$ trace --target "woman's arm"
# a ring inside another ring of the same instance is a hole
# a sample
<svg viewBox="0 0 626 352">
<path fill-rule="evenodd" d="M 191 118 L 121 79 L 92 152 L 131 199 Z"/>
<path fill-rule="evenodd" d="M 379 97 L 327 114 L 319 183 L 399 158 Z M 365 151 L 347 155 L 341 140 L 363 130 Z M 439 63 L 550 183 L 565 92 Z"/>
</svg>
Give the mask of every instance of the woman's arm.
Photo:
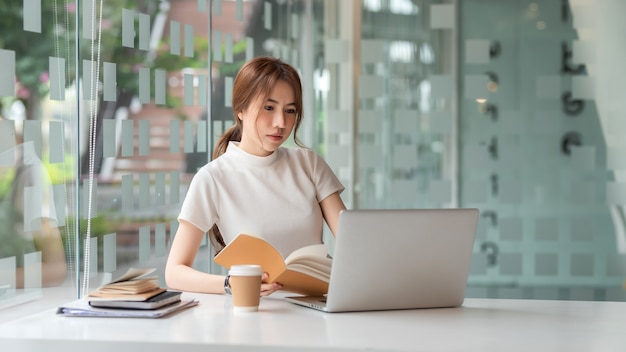
<svg viewBox="0 0 626 352">
<path fill-rule="evenodd" d="M 67 272 L 67 264 L 64 246 L 59 228 L 50 224 L 50 219 L 43 218 L 42 223 L 41 230 L 37 231 L 35 235 L 35 247 L 40 248 L 42 255 L 42 275 L 43 287 L 48 287 L 61 285 L 65 281 Z"/>
<path fill-rule="evenodd" d="M 206 273 L 196 270 L 192 266 L 205 233 L 187 221 L 181 220 L 170 250 L 167 261 L 165 271 L 165 279 L 168 286 L 173 289 L 185 291 L 211 293 L 224 293 L 224 277 Z"/>
<path fill-rule="evenodd" d="M 322 212 L 324 218 L 334 236 L 336 236 L 339 217 L 339 213 L 346 208 L 339 194 L 339 192 L 335 192 L 321 201 L 320 205 Z"/>
<path fill-rule="evenodd" d="M 64 246 L 59 228 L 55 226 L 51 226 L 51 220 L 47 218 L 41 218 L 42 223 L 40 229 L 34 231 L 33 235 L 34 245 L 35 249 L 41 252 L 41 271 L 42 287 L 50 287 L 62 285 L 66 279 L 67 269 L 67 265 Z M 23 266 L 16 269 L 16 284 L 17 288 L 24 288 L 25 279 Z"/>
<path fill-rule="evenodd" d="M 165 270 L 165 279 L 168 287 L 176 290 L 207 293 L 225 293 L 224 288 L 225 276 L 205 273 L 197 270 L 192 267 L 194 260 L 205 233 L 187 221 L 181 220 L 170 250 Z M 280 284 L 264 284 L 261 285 L 261 295 L 266 296 L 281 288 Z"/>
</svg>

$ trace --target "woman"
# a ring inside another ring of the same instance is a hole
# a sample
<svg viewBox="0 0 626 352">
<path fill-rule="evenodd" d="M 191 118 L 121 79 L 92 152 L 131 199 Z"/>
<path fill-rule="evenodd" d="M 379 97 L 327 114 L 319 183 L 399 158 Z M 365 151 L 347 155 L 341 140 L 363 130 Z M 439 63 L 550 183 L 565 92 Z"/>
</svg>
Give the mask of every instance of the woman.
<svg viewBox="0 0 626 352">
<path fill-rule="evenodd" d="M 37 155 L 32 141 L 24 142 L 21 132 L 21 124 L 15 124 L 0 117 L 0 140 L 10 141 L 11 147 L 0 153 L 0 158 L 14 162 L 11 166 L 0 165 L 0 179 L 11 180 L 9 187 L 0 190 L 0 259 L 14 257 L 16 266 L 15 273 L 15 282 L 2 282 L 11 275 L 0 275 L 0 287 L 6 284 L 19 288 L 27 286 L 46 287 L 58 286 L 64 283 L 67 273 L 67 264 L 64 246 L 58 223 L 51 178 L 42 161 Z M 26 277 L 25 262 L 26 254 L 40 252 L 40 279 L 35 272 Z M 33 283 L 33 279 L 42 280 Z"/>
<path fill-rule="evenodd" d="M 179 227 L 171 247 L 165 272 L 166 282 L 170 288 L 186 291 L 213 293 L 225 293 L 225 277 L 202 272 L 191 268 L 204 235 L 208 231 L 212 242 L 218 250 L 242 232 L 265 238 L 285 256 L 294 250 L 307 245 L 322 243 L 322 229 L 324 219 L 334 235 L 336 231 L 339 214 L 345 207 L 339 195 L 344 188 L 327 164 L 314 152 L 305 148 L 286 148 L 281 146 L 293 131 L 295 144 L 302 146 L 296 136 L 302 117 L 302 90 L 299 75 L 293 67 L 276 58 L 257 57 L 244 64 L 234 80 L 232 103 L 235 123 L 219 140 L 214 151 L 213 160 L 201 168 L 193 178 L 179 215 Z M 281 288 L 279 283 L 262 283 L 261 295 L 266 296 Z"/>
</svg>

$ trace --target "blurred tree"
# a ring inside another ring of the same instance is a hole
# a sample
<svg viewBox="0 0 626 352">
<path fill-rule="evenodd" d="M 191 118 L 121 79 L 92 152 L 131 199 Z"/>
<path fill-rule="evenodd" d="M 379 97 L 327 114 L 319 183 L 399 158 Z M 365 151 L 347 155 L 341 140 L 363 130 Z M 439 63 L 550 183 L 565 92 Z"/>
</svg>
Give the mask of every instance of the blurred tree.
<svg viewBox="0 0 626 352">
<path fill-rule="evenodd" d="M 117 100 L 113 102 L 105 102 L 100 98 L 95 118 L 96 126 L 96 138 L 101 139 L 101 127 L 103 119 L 112 118 L 120 107 L 127 107 L 138 92 L 138 72 L 141 67 L 159 68 L 171 72 L 187 68 L 206 68 L 208 64 L 208 39 L 196 39 L 193 57 L 186 57 L 169 54 L 169 37 L 160 38 L 158 46 L 150 51 L 139 50 L 137 35 L 133 47 L 122 46 L 122 23 L 123 9 L 149 15 L 153 26 L 157 16 L 166 16 L 169 9 L 169 1 L 139 0 L 118 0 L 94 1 L 93 19 L 95 36 L 93 40 L 84 38 L 81 27 L 76 25 L 77 13 L 82 14 L 83 9 L 78 6 L 76 2 L 41 1 L 41 10 L 42 16 L 40 33 L 24 31 L 23 18 L 31 14 L 24 13 L 23 0 L 1 0 L 0 9 L 0 48 L 14 51 L 16 59 L 16 95 L 13 99 L 19 99 L 24 103 L 27 119 L 41 119 L 40 107 L 42 99 L 46 98 L 49 92 L 49 57 L 60 57 L 66 59 L 65 80 L 67 87 L 76 85 L 76 50 L 79 50 L 78 70 L 82 70 L 82 60 L 99 60 L 100 65 L 104 62 L 116 63 Z M 180 100 L 167 95 L 166 106 L 174 108 L 181 106 Z M 101 160 L 101 151 L 95 151 L 95 164 L 97 173 Z M 81 160 L 82 170 L 86 171 L 89 160 L 86 154 Z M 135 21 L 135 29 L 139 28 L 137 15 Z M 2 99 L 7 104 L 11 104 L 12 100 Z M 101 68 L 99 80 L 103 76 Z M 77 44 L 75 38 L 80 38 Z M 79 31 L 76 37 L 77 27 Z"/>
<path fill-rule="evenodd" d="M 0 48 L 14 51 L 16 59 L 16 94 L 15 99 L 21 100 L 26 107 L 26 119 L 35 119 L 39 117 L 41 99 L 48 94 L 48 78 L 49 56 L 60 57 L 59 53 L 69 53 L 68 57 L 73 57 L 74 40 L 71 34 L 74 30 L 72 22 L 66 23 L 57 21 L 58 15 L 66 12 L 65 5 L 60 3 L 48 1 L 41 1 L 42 14 L 55 14 L 51 16 L 42 15 L 41 28 L 41 33 L 37 33 L 23 30 L 23 19 L 25 15 L 22 0 L 3 0 L 0 9 Z M 74 70 L 66 72 L 70 75 Z M 72 81 L 71 76 L 66 82 Z"/>
</svg>

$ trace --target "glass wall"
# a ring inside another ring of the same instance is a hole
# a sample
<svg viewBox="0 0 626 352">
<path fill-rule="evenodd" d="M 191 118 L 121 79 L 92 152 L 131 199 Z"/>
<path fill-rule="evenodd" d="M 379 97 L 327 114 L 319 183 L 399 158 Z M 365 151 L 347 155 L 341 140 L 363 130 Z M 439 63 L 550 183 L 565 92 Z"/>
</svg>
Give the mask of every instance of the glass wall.
<svg viewBox="0 0 626 352">
<path fill-rule="evenodd" d="M 42 298 L 42 287 L 56 287 L 55 295 L 71 298 L 76 296 L 79 256 L 77 187 L 81 181 L 76 165 L 80 158 L 77 85 L 76 56 L 76 5 L 52 2 L 8 0 L 0 5 L 0 101 L 0 309 Z"/>
<path fill-rule="evenodd" d="M 461 205 L 481 208 L 482 214 L 471 281 L 476 286 L 470 293 L 480 296 L 524 298 L 599 300 L 625 300 L 626 256 L 623 208 L 624 201 L 623 182 L 620 175 L 624 169 L 623 143 L 625 106 L 616 97 L 626 93 L 626 86 L 609 79 L 624 74 L 624 65 L 617 62 L 626 54 L 626 45 L 616 37 L 624 30 L 623 21 L 614 14 L 626 11 L 626 2 L 605 1 L 460 1 L 458 10 L 462 17 L 459 27 L 459 76 L 461 93 L 459 99 L 459 138 L 461 142 L 460 185 Z"/>
<path fill-rule="evenodd" d="M 467 295 L 475 297 L 512 297 L 558 299 L 626 300 L 623 286 L 626 275 L 626 242 L 623 218 L 624 190 L 621 134 L 625 133 L 622 81 L 610 79 L 624 74 L 625 44 L 618 37 L 625 29 L 616 14 L 626 9 L 619 0 L 588 1 L 380 0 L 345 1 L 341 0 L 160 0 L 68 1 L 10 0 L 0 3 L 0 186 L 2 240 L 0 244 L 0 309 L 53 294 L 70 299 L 90 291 L 132 266 L 155 267 L 161 279 L 169 245 L 177 227 L 176 217 L 192 175 L 209 160 L 215 141 L 233 122 L 230 95 L 235 74 L 244 61 L 258 55 L 275 55 L 296 66 L 303 77 L 305 118 L 298 137 L 325 158 L 347 188 L 341 195 L 349 208 L 407 208 L 476 207 L 482 210 Z M 223 269 L 213 264 L 207 240 L 194 266 L 218 274 Z"/>
</svg>

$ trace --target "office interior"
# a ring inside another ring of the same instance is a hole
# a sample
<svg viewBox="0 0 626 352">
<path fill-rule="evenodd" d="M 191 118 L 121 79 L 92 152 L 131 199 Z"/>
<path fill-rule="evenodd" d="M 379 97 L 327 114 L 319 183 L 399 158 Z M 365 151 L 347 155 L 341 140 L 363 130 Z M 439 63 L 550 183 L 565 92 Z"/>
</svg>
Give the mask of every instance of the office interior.
<svg viewBox="0 0 626 352">
<path fill-rule="evenodd" d="M 480 213 L 466 297 L 559 300 L 626 301 L 626 156 L 626 105 L 625 24 L 626 2 L 615 0 L 100 0 L 71 1 L 3 0 L 0 11 L 0 211 L 9 214 L 9 204 L 18 204 L 31 221 L 19 228 L 25 236 L 52 226 L 61 237 L 66 270 L 62 283 L 46 284 L 45 250 L 38 248 L 11 253 L 4 239 L 0 248 L 0 311 L 43 302 L 53 294 L 70 300 L 80 297 L 132 267 L 155 267 L 162 283 L 164 262 L 177 227 L 177 214 L 194 171 L 210 160 L 214 142 L 233 122 L 230 95 L 235 74 L 244 61 L 263 54 L 279 57 L 299 68 L 304 87 L 304 118 L 298 138 L 325 158 L 346 187 L 341 196 L 349 209 L 476 207 Z M 211 249 L 207 238 L 193 266 L 216 274 L 224 271 L 211 260 Z M 37 166 L 38 183 L 17 182 L 19 165 Z M 326 228 L 324 237 L 332 250 L 333 239 Z M 11 198 L 19 187 L 21 203 Z M 0 224 L 9 236 L 12 225 Z M 49 215 L 53 223 L 40 220 Z"/>
</svg>

